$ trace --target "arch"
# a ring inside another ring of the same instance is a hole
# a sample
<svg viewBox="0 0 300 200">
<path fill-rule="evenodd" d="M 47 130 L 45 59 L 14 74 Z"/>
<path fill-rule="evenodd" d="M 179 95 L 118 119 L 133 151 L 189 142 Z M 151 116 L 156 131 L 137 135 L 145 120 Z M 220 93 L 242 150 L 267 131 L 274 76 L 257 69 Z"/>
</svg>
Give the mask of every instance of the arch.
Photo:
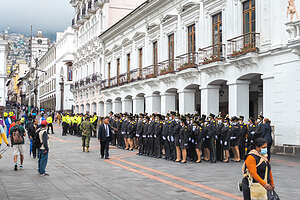
<svg viewBox="0 0 300 200">
<path fill-rule="evenodd" d="M 130 95 L 127 95 L 127 97 L 126 95 L 124 99 L 130 99 L 134 98 Z"/>
<path fill-rule="evenodd" d="M 214 80 L 208 83 L 207 85 L 221 85 L 227 82 L 227 80 L 223 79 L 218 79 Z"/>
<path fill-rule="evenodd" d="M 117 97 L 116 96 L 115 101 L 121 101 L 121 97 Z"/>
<path fill-rule="evenodd" d="M 135 96 L 137 97 L 145 97 L 145 93 L 140 93 Z"/>
<path fill-rule="evenodd" d="M 262 74 L 260 73 L 248 73 L 246 74 L 245 74 L 239 77 L 237 80 L 248 80 L 255 79 L 259 79 Z"/>
<path fill-rule="evenodd" d="M 165 90 L 165 93 L 177 93 L 178 89 L 176 88 L 167 88 L 169 89 Z"/>
<path fill-rule="evenodd" d="M 186 85 L 183 89 L 198 89 L 200 85 L 198 84 L 188 84 L 190 85 Z"/>
</svg>

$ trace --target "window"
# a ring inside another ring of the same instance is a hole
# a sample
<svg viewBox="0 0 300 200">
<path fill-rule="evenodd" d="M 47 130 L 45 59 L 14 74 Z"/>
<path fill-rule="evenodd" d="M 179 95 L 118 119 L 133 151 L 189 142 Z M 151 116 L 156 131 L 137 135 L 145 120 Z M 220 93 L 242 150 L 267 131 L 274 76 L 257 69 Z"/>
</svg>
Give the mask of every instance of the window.
<svg viewBox="0 0 300 200">
<path fill-rule="evenodd" d="M 213 51 L 213 55 L 220 56 L 222 52 L 222 13 L 215 14 L 217 15 L 212 16 L 212 41 Z"/>
<path fill-rule="evenodd" d="M 255 0 L 248 0 L 243 3 L 243 33 L 245 34 L 250 33 L 254 33 L 255 31 Z"/>
<path fill-rule="evenodd" d="M 157 74 L 157 70 L 158 60 L 158 51 L 157 47 L 158 45 L 156 40 L 154 43 L 153 41 L 153 58 L 154 72 L 155 76 Z"/>
<path fill-rule="evenodd" d="M 255 0 L 248 0 L 243 3 L 243 24 L 244 44 L 244 48 L 255 48 L 255 34 L 251 34 L 256 32 L 255 28 L 256 24 L 255 19 L 256 19 L 255 14 Z"/>
<path fill-rule="evenodd" d="M 188 27 L 188 53 L 195 52 L 196 49 L 195 44 L 195 24 L 194 24 Z"/>
<path fill-rule="evenodd" d="M 127 54 L 127 80 L 130 81 L 130 66 L 131 62 L 130 58 L 130 54 Z"/>
<path fill-rule="evenodd" d="M 67 76 L 68 80 L 68 81 L 72 81 L 73 77 L 72 69 L 72 65 L 68 65 L 67 69 L 68 71 L 68 78 Z"/>
<path fill-rule="evenodd" d="M 143 61 L 143 50 L 141 47 L 138 51 L 139 61 L 138 59 L 139 63 L 139 76 L 141 79 L 142 75 Z"/>
<path fill-rule="evenodd" d="M 169 64 L 169 68 L 172 69 L 174 68 L 174 56 L 175 58 L 174 53 L 174 34 L 172 34 L 168 36 L 168 56 Z"/>
</svg>

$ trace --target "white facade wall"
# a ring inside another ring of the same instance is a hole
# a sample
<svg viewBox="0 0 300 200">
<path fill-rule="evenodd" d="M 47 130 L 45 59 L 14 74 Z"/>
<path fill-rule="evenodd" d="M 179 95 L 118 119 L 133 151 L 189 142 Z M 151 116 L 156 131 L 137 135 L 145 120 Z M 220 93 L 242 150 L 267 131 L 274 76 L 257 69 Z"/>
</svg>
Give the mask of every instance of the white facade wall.
<svg viewBox="0 0 300 200">
<path fill-rule="evenodd" d="M 299 78 L 300 72 L 298 68 L 300 63 L 299 23 L 287 23 L 286 10 L 287 2 L 283 0 L 274 1 L 268 0 L 260 1 L 256 0 L 256 33 L 260 33 L 256 45 L 258 51 L 230 57 L 230 39 L 243 35 L 242 0 L 205 0 L 200 2 L 188 0 L 180 1 L 165 1 L 161 0 L 148 2 L 96 38 L 89 41 L 89 45 L 77 49 L 75 65 L 76 77 L 77 82 L 86 76 L 91 62 L 95 62 L 104 83 L 99 81 L 79 87 L 74 91 L 75 103 L 78 112 L 85 112 L 86 104 L 97 103 L 97 113 L 102 116 L 107 114 L 111 111 L 117 111 L 139 113 L 145 111 L 149 113 L 158 112 L 165 114 L 170 111 L 178 111 L 183 114 L 198 111 L 197 105 L 201 106 L 201 113 L 207 114 L 212 113 L 217 114 L 226 107 L 230 116 L 243 115 L 247 120 L 255 109 L 255 115 L 261 112 L 265 117 L 270 118 L 275 129 L 275 139 L 276 145 L 300 145 L 300 135 L 298 131 L 300 127 L 300 107 Z M 197 68 L 190 68 L 154 78 L 149 78 L 119 85 L 115 87 L 108 87 L 108 66 L 110 62 L 111 70 L 110 75 L 111 79 L 117 75 L 117 60 L 120 59 L 120 74 L 127 73 L 127 54 L 130 54 L 130 70 L 139 69 L 139 48 L 143 49 L 142 63 L 144 68 L 153 64 L 153 42 L 157 41 L 158 62 L 162 62 L 168 59 L 168 35 L 174 34 L 175 58 L 188 52 L 187 32 L 190 25 L 195 24 L 196 51 L 200 54 L 197 59 L 201 60 L 203 54 L 199 50 L 212 45 L 212 16 L 222 11 L 222 44 L 226 46 L 223 51 L 224 60 L 212 62 L 199 62 Z M 296 2 L 298 8 L 300 8 L 300 3 Z M 254 103 L 253 97 L 257 99 Z"/>
<path fill-rule="evenodd" d="M 8 45 L 7 41 L 0 39 L 0 107 L 4 107 L 6 104 L 6 85 L 5 87 L 6 81 L 6 71 L 7 59 L 8 49 Z"/>
</svg>

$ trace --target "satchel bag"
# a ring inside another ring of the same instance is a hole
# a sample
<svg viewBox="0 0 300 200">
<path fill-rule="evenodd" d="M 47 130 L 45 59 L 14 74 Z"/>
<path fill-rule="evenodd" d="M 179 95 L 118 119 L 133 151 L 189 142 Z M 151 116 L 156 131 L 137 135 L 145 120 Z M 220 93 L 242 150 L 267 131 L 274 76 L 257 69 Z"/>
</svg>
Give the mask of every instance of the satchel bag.
<svg viewBox="0 0 300 200">
<path fill-rule="evenodd" d="M 260 183 L 253 183 L 253 179 L 251 178 L 249 182 L 249 184 L 251 200 L 268 200 L 267 191 Z M 264 181 L 267 182 L 268 170 L 267 166 L 266 168 Z"/>
<path fill-rule="evenodd" d="M 277 193 L 273 190 L 274 191 L 268 191 L 267 196 L 268 196 L 268 200 L 280 200 L 280 199 Z"/>
</svg>

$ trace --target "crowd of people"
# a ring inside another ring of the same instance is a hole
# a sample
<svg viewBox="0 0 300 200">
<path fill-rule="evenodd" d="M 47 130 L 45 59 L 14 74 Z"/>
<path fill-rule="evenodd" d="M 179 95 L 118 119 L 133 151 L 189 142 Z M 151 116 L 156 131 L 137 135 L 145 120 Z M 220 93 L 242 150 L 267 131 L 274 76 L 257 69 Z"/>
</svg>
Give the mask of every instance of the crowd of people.
<svg viewBox="0 0 300 200">
<path fill-rule="evenodd" d="M 27 135 L 30 142 L 30 154 L 34 159 L 38 158 L 38 171 L 41 176 L 46 176 L 50 175 L 46 172 L 46 167 L 47 165 L 49 148 L 48 141 L 48 135 L 49 131 L 46 129 L 52 126 L 53 128 L 52 121 L 52 115 L 48 113 L 47 120 L 44 116 L 44 112 L 41 112 L 39 120 L 38 121 L 37 115 L 34 111 L 28 116 L 25 111 L 19 118 L 14 112 L 4 112 L 3 115 L 4 119 L 0 120 L 0 148 L 3 140 L 6 145 L 13 148 L 13 154 L 14 170 L 23 169 L 24 159 L 24 150 L 25 140 Z M 6 125 L 6 131 L 3 130 Z M 47 124 L 47 121 L 52 122 Z M 52 128 L 52 134 L 54 133 Z M 20 160 L 17 158 L 20 157 Z"/>
</svg>

